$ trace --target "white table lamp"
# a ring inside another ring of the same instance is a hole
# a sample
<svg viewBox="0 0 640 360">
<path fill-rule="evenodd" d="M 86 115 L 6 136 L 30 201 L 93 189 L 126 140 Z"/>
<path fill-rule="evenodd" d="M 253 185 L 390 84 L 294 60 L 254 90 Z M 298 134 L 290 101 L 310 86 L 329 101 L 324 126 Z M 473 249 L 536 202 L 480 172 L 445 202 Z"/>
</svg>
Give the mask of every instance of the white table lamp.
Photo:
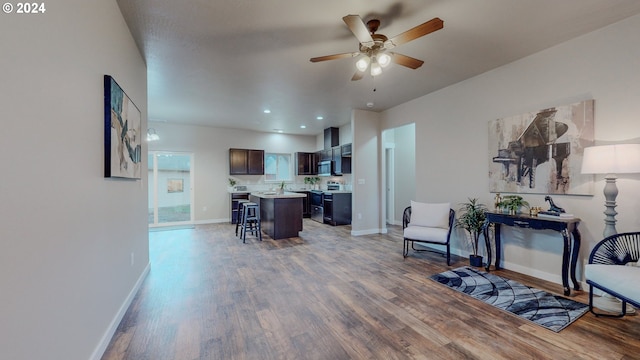
<svg viewBox="0 0 640 360">
<path fill-rule="evenodd" d="M 615 210 L 618 191 L 616 184 L 616 175 L 628 173 L 640 173 L 640 144 L 616 144 L 610 145 L 596 146 L 585 148 L 581 172 L 584 174 L 605 174 L 606 184 L 604 188 L 605 204 L 605 228 L 603 234 L 606 237 L 617 234 L 615 226 L 616 222 L 615 216 L 617 213 Z"/>
</svg>

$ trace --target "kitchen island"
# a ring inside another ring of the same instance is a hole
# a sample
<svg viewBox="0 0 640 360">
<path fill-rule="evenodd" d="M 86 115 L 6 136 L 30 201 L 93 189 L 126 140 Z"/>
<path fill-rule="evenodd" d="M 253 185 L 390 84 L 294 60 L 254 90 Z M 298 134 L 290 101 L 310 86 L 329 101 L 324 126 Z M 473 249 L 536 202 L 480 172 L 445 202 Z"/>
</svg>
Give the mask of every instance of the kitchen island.
<svg viewBox="0 0 640 360">
<path fill-rule="evenodd" d="M 306 198 L 306 194 L 287 192 L 283 194 L 265 193 L 256 192 L 250 194 L 250 201 L 260 204 L 260 209 L 261 225 L 262 231 L 273 239 L 279 239 L 297 237 L 299 232 L 303 230 L 303 198 Z"/>
</svg>

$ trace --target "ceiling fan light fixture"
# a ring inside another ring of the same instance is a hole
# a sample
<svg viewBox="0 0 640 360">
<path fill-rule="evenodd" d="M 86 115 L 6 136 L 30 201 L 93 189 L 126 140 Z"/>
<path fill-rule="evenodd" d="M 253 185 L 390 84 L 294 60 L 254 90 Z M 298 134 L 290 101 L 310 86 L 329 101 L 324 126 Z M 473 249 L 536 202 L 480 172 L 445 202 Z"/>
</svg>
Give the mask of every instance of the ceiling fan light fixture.
<svg viewBox="0 0 640 360">
<path fill-rule="evenodd" d="M 384 68 L 388 66 L 391 62 L 391 56 L 385 53 L 381 53 L 376 56 L 376 61 L 380 66 Z"/>
<path fill-rule="evenodd" d="M 356 67 L 358 71 L 363 72 L 368 68 L 370 62 L 370 58 L 367 56 L 365 55 L 359 59 L 356 63 Z"/>
<path fill-rule="evenodd" d="M 382 67 L 376 62 L 372 62 L 371 65 L 371 76 L 376 76 L 381 74 L 382 72 Z"/>
</svg>

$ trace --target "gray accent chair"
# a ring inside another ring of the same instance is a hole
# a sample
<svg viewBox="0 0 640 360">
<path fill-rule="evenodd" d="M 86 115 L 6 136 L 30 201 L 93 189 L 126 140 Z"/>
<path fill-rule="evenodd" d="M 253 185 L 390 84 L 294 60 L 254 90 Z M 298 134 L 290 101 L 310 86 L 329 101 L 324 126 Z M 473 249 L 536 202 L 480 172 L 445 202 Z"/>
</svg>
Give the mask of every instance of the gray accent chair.
<svg viewBox="0 0 640 360">
<path fill-rule="evenodd" d="M 589 261 L 585 268 L 586 281 L 589 286 L 589 309 L 595 316 L 616 317 L 623 317 L 626 313 L 626 303 L 640 309 L 640 267 L 636 265 L 640 257 L 640 232 L 630 232 L 609 236 L 595 245 L 589 257 Z M 593 291 L 594 287 L 617 298 L 622 301 L 621 312 L 616 314 L 595 313 L 593 306 Z"/>
</svg>

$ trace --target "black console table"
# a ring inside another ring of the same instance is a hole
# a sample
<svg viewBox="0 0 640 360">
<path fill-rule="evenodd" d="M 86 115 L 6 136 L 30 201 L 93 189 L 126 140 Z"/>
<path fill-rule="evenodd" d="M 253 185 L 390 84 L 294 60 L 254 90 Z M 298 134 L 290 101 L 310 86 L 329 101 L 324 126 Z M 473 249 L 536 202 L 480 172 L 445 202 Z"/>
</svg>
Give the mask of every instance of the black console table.
<svg viewBox="0 0 640 360">
<path fill-rule="evenodd" d="M 562 263 L 562 278 L 564 294 L 569 295 L 571 290 L 569 286 L 568 277 L 570 273 L 575 290 L 580 290 L 579 285 L 575 273 L 581 240 L 580 234 L 578 230 L 580 219 L 576 218 L 565 219 L 561 218 L 555 219 L 528 216 L 523 214 L 511 215 L 500 213 L 487 212 L 483 229 L 488 257 L 485 269 L 489 271 L 491 260 L 491 245 L 489 239 L 489 228 L 491 224 L 494 224 L 496 254 L 495 269 L 500 269 L 501 244 L 500 231 L 500 226 L 505 225 L 539 230 L 544 229 L 554 230 L 560 232 L 564 240 Z M 573 238 L 573 247 L 572 244 L 572 236 Z"/>
</svg>

